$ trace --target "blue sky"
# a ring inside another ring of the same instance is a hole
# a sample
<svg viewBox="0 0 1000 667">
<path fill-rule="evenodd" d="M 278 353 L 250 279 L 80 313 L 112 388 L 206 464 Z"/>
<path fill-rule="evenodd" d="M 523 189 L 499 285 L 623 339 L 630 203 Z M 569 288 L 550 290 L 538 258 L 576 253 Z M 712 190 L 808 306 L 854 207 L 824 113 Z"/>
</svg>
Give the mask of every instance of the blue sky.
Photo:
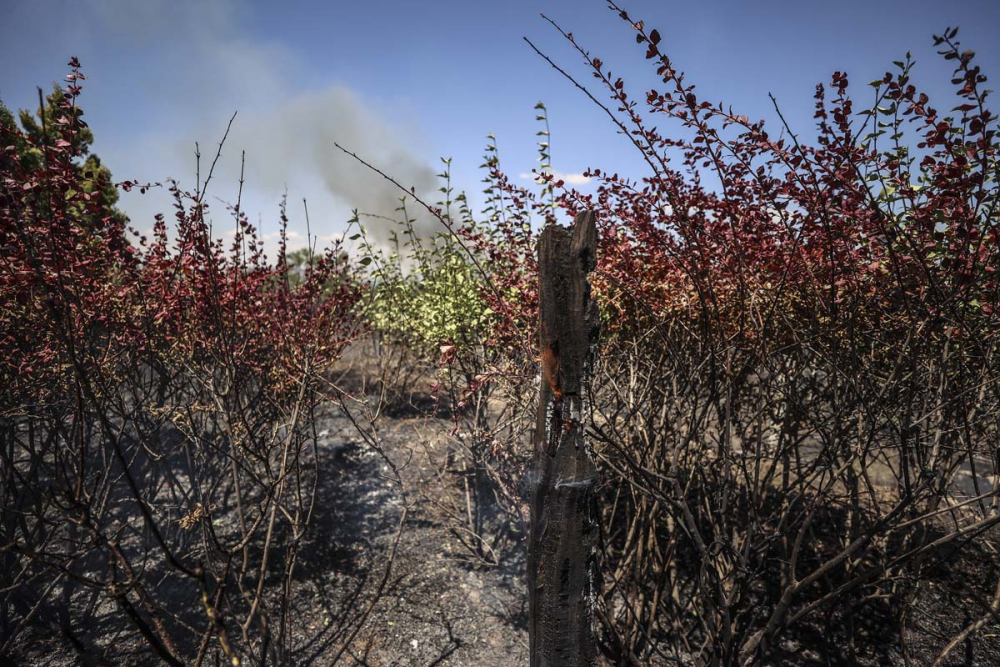
<svg viewBox="0 0 1000 667">
<path fill-rule="evenodd" d="M 95 148 L 119 179 L 162 180 L 170 175 L 191 186 L 194 178 L 193 142 L 212 155 L 232 112 L 239 111 L 212 190 L 222 200 L 234 199 L 241 150 L 247 150 L 246 205 L 265 233 L 274 233 L 278 198 L 288 188 L 293 226 L 302 234 L 301 198 L 308 197 L 313 230 L 327 237 L 342 229 L 352 207 L 383 213 L 392 209 L 393 190 L 335 151 L 333 140 L 352 147 L 417 189 L 432 190 L 439 156 L 452 156 L 455 185 L 478 194 L 484 135 L 496 134 L 504 169 L 516 177 L 536 165 L 534 104 L 542 99 L 550 110 L 553 168 L 569 175 L 593 166 L 634 176 L 644 175 L 642 163 L 599 110 L 533 52 L 523 40 L 526 36 L 584 83 L 593 83 L 577 57 L 539 14 L 546 13 L 626 79 L 635 98 L 657 81 L 630 29 L 598 0 L 481 2 L 476 1 L 240 2 L 233 0 L 0 0 L 6 18 L 0 24 L 0 99 L 13 108 L 33 105 L 35 86 L 61 79 L 69 55 L 80 56 L 89 79 L 82 102 L 96 137 Z M 775 94 L 794 129 L 807 137 L 812 129 L 813 87 L 839 68 L 850 75 L 859 104 L 870 89 L 863 84 L 883 73 L 909 50 L 917 61 L 914 80 L 942 108 L 951 108 L 950 67 L 935 54 L 931 35 L 958 25 L 963 46 L 974 50 L 986 76 L 1000 77 L 1000 1 L 758 1 L 635 2 L 623 6 L 663 35 L 662 47 L 706 99 L 730 103 L 736 112 L 777 123 L 767 93 Z M 154 210 L 169 211 L 165 196 L 129 194 L 122 200 L 137 229 L 149 229 Z"/>
</svg>

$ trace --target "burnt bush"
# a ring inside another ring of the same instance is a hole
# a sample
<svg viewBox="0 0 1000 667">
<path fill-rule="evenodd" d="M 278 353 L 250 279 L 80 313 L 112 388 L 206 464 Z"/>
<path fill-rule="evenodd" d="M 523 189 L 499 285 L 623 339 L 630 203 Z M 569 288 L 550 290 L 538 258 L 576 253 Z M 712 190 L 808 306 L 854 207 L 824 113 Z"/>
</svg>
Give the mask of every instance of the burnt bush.
<svg viewBox="0 0 1000 667">
<path fill-rule="evenodd" d="M 112 206 L 106 172 L 83 169 L 78 136 L 86 128 L 77 101 L 84 77 L 75 58 L 62 96 L 42 116 L 43 132 L 29 136 L 7 121 L 0 128 L 0 244 L 2 248 L 0 334 L 0 500 L 3 510 L 0 579 L 0 653 L 12 654 L 30 632 L 62 637 L 91 665 L 136 648 L 169 664 L 200 664 L 208 656 L 238 664 L 287 664 L 293 645 L 290 589 L 299 551 L 314 511 L 318 478 L 316 411 L 327 387 L 324 374 L 357 329 L 353 309 L 361 289 L 335 246 L 311 263 L 304 275 L 290 278 L 282 241 L 277 263 L 269 263 L 237 200 L 231 212 L 236 231 L 230 248 L 211 236 L 206 195 L 212 172 L 191 192 L 171 183 L 176 208 L 171 232 L 161 215 L 150 240 L 139 236 Z M 149 187 L 124 181 L 119 188 Z"/>
</svg>

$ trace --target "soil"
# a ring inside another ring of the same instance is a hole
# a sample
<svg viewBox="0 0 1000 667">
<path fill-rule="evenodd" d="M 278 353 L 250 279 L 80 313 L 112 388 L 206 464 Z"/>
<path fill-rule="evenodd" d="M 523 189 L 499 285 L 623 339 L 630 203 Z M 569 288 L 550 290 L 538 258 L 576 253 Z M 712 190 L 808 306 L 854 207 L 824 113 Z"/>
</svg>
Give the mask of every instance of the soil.
<svg viewBox="0 0 1000 667">
<path fill-rule="evenodd" d="M 431 434 L 438 429 L 421 418 L 395 418 L 380 434 L 387 456 L 398 463 L 403 485 L 400 489 L 383 457 L 352 438 L 348 427 L 342 424 L 342 435 L 327 444 L 332 456 L 338 460 L 330 479 L 324 479 L 315 542 L 302 550 L 310 558 L 303 568 L 306 577 L 295 601 L 310 648 L 300 652 L 302 664 L 326 665 L 344 643 L 343 628 L 350 629 L 366 609 L 382 581 L 398 533 L 398 544 L 386 587 L 367 620 L 345 652 L 345 663 L 368 667 L 470 665 L 498 667 L 527 664 L 527 617 L 523 591 L 524 548 L 515 546 L 498 565 L 485 566 L 452 536 L 448 521 L 428 499 L 450 491 L 442 487 L 436 473 L 446 454 L 446 441 Z M 409 506 L 401 532 L 398 527 L 404 506 Z"/>
</svg>

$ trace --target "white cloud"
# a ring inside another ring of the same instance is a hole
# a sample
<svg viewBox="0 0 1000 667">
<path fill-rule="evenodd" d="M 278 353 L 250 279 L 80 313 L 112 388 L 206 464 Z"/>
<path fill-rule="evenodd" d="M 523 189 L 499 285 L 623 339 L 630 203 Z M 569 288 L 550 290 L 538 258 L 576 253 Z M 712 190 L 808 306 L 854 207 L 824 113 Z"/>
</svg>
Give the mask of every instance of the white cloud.
<svg viewBox="0 0 1000 667">
<path fill-rule="evenodd" d="M 554 171 L 553 174 L 557 180 L 562 180 L 569 185 L 585 185 L 591 182 L 591 178 L 586 176 L 581 173 L 567 173 Z M 537 181 L 537 176 L 533 173 L 524 172 L 519 174 L 520 178 L 527 180 Z"/>
</svg>

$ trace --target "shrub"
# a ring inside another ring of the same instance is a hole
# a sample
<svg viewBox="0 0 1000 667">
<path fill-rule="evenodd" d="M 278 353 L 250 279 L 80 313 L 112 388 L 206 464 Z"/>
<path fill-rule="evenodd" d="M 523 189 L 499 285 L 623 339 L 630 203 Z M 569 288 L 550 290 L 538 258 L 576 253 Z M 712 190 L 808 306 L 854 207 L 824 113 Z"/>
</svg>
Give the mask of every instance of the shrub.
<svg viewBox="0 0 1000 667">
<path fill-rule="evenodd" d="M 780 640 L 821 615 L 845 634 L 831 635 L 827 650 L 853 651 L 851 622 L 860 609 L 879 607 L 905 631 L 905 613 L 932 568 L 1000 522 L 992 480 L 998 471 L 994 446 L 1000 403 L 997 369 L 998 175 L 996 117 L 986 108 L 985 78 L 950 29 L 934 41 L 956 69 L 957 103 L 949 116 L 936 110 L 911 81 L 909 57 L 873 84 L 877 103 L 857 111 L 846 74 L 834 73 L 830 87 L 816 87 L 816 143 L 810 146 L 786 125 L 780 138 L 741 114 L 702 100 L 660 46 L 660 35 L 611 4 L 632 31 L 664 85 L 633 100 L 623 81 L 561 29 L 611 103 L 597 102 L 642 156 L 650 172 L 635 181 L 594 168 L 586 173 L 599 181 L 596 194 L 581 194 L 543 172 L 557 211 L 597 210 L 601 237 L 598 266 L 593 281 L 605 316 L 600 371 L 595 381 L 592 436 L 603 473 L 603 587 L 598 606 L 604 652 L 619 665 L 675 661 L 722 665 L 754 663 L 772 655 Z M 530 288 L 535 275 L 532 215 L 550 218 L 551 203 L 511 184 L 495 164 L 491 176 L 506 195 L 508 211 L 494 223 L 503 243 L 480 237 L 492 271 L 483 294 L 510 341 L 538 319 Z M 678 123 L 687 139 L 670 139 L 643 118 L 642 103 L 652 115 Z M 975 621 L 944 652 L 984 621 Z"/>
<path fill-rule="evenodd" d="M 364 312 L 373 329 L 381 333 L 387 342 L 406 347 L 424 358 L 435 359 L 441 354 L 441 347 L 471 349 L 483 341 L 490 312 L 481 298 L 476 270 L 454 238 L 446 232 L 439 232 L 427 238 L 417 238 L 410 221 L 400 221 L 403 237 L 392 232 L 389 251 L 368 244 L 366 259 L 373 261 L 372 292 Z"/>
<path fill-rule="evenodd" d="M 210 236 L 206 195 L 211 175 L 192 193 L 171 184 L 175 202 L 173 235 L 159 215 L 151 239 L 141 238 L 112 207 L 108 183 L 80 168 L 80 134 L 86 130 L 77 103 L 83 77 L 74 58 L 64 93 L 43 122 L 57 127 L 53 142 L 48 131 L 26 135 L 7 120 L 0 128 L 0 242 L 4 260 L 0 270 L 0 425 L 0 488 L 3 516 L 1 652 L 9 655 L 33 623 L 41 623 L 87 656 L 114 650 L 101 644 L 93 618 L 95 609 L 119 626 L 131 626 L 135 637 L 167 664 L 188 664 L 221 650 L 233 664 L 287 663 L 292 646 L 289 592 L 297 559 L 312 517 L 318 480 L 315 426 L 323 374 L 349 340 L 359 291 L 339 251 L 332 247 L 293 284 L 284 261 L 284 241 L 277 265 L 268 263 L 253 228 L 235 204 L 236 235 L 230 248 Z M 26 147 L 41 160 L 19 160 L 18 149 Z"/>
</svg>

